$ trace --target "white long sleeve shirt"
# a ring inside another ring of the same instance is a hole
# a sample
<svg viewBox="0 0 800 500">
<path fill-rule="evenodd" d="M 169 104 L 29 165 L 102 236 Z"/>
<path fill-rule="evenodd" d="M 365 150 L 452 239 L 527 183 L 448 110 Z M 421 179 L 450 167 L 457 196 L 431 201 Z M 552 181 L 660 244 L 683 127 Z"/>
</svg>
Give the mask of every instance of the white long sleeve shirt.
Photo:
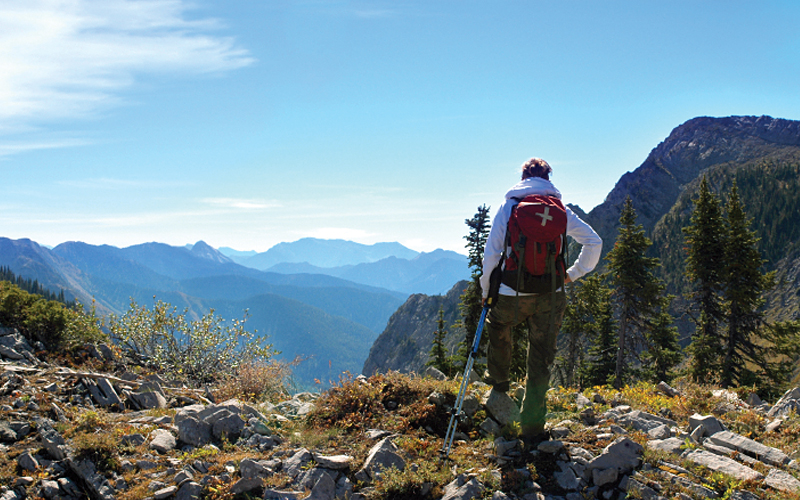
<svg viewBox="0 0 800 500">
<path fill-rule="evenodd" d="M 545 195 L 554 196 L 561 199 L 561 192 L 548 180 L 536 177 L 530 177 L 521 181 L 508 190 L 505 196 L 505 200 L 501 205 L 494 218 L 484 251 L 483 264 L 483 273 L 480 280 L 484 299 L 488 296 L 490 274 L 500 261 L 505 245 L 507 226 L 513 208 L 519 200 L 529 195 Z M 577 261 L 566 271 L 571 281 L 575 281 L 594 269 L 598 263 L 602 252 L 602 240 L 594 230 L 567 206 L 567 235 L 576 240 L 582 247 Z M 504 284 L 500 288 L 500 295 L 517 295 L 516 291 Z"/>
</svg>

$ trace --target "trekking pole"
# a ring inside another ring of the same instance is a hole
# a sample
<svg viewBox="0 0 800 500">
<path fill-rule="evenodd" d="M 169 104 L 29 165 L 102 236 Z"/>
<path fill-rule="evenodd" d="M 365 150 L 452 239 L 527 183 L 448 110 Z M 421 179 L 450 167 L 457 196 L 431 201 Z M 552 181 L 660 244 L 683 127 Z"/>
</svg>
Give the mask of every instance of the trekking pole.
<svg viewBox="0 0 800 500">
<path fill-rule="evenodd" d="M 461 381 L 460 388 L 456 401 L 456 405 L 451 412 L 451 416 L 447 432 L 445 437 L 443 453 L 448 457 L 451 448 L 457 426 L 457 422 L 463 415 L 461 410 L 469 381 L 470 375 L 478 349 L 480 342 L 481 334 L 487 313 L 490 307 L 488 303 L 483 308 L 481 316 L 474 340 L 472 349 L 469 354 L 464 373 Z"/>
<path fill-rule="evenodd" d="M 499 294 L 499 287 L 502 280 L 502 273 L 501 269 L 503 260 L 502 257 L 500 262 L 490 275 L 490 287 L 489 294 L 483 307 L 473 343 L 465 368 L 455 406 L 451 412 L 450 420 L 445 438 L 442 452 L 444 453 L 445 457 L 449 456 L 450 451 L 457 427 L 458 420 L 462 418 L 464 415 L 461 409 L 464 401 L 469 380 L 474 361 L 477 356 L 483 328 L 487 314 L 496 301 Z"/>
</svg>

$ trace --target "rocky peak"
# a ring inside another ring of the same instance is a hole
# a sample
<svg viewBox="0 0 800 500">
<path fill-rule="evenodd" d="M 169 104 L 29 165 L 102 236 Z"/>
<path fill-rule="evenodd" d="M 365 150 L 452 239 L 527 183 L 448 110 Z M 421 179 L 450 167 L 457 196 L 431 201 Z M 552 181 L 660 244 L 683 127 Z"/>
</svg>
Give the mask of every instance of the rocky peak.
<svg viewBox="0 0 800 500">
<path fill-rule="evenodd" d="M 698 177 L 706 168 L 730 162 L 744 163 L 764 158 L 800 157 L 800 122 L 763 116 L 732 116 L 723 118 L 703 117 L 694 118 L 675 128 L 663 142 L 653 149 L 647 158 L 637 169 L 622 176 L 603 203 L 594 208 L 588 215 L 588 220 L 605 241 L 614 242 L 619 215 L 626 197 L 630 196 L 638 217 L 637 221 L 650 231 L 656 223 L 673 205 L 684 188 Z"/>
<path fill-rule="evenodd" d="M 231 259 L 201 240 L 194 244 L 191 249 L 192 254 L 205 259 L 220 263 L 226 263 L 233 262 Z"/>
</svg>

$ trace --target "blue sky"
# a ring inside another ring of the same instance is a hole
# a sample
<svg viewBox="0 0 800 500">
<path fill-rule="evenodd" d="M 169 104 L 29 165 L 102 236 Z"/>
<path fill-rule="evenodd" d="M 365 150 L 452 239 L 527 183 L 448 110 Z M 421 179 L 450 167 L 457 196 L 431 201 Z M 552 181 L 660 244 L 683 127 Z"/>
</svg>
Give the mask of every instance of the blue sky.
<svg viewBox="0 0 800 500">
<path fill-rule="evenodd" d="M 95 0 L 30 0 L 0 3 L 0 236 L 32 239 L 48 246 L 74 240 L 121 247 L 151 241 L 180 245 L 203 240 L 216 247 L 264 251 L 275 244 L 304 237 L 341 238 L 366 243 L 396 240 L 420 252 L 441 248 L 464 252 L 465 222 L 483 203 L 496 208 L 506 189 L 518 179 L 519 165 L 532 155 L 548 159 L 565 200 L 589 210 L 601 202 L 623 173 L 635 169 L 674 127 L 696 116 L 761 115 L 800 120 L 800 2 L 740 1 L 665 2 L 617 1 L 467 1 Z"/>
</svg>

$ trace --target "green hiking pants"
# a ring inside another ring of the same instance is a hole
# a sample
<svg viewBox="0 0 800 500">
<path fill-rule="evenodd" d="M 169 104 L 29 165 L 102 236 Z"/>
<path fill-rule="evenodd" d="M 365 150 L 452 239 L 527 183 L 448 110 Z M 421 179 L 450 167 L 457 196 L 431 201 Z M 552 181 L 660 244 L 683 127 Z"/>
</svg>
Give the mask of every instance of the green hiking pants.
<svg viewBox="0 0 800 500">
<path fill-rule="evenodd" d="M 546 420 L 546 393 L 549 387 L 550 369 L 555 359 L 557 337 L 563 318 L 566 307 L 566 296 L 562 293 L 556 293 L 554 301 L 551 293 L 526 296 L 499 296 L 496 305 L 490 310 L 486 323 L 489 342 L 487 358 L 488 379 L 494 384 L 508 381 L 513 349 L 512 330 L 515 326 L 523 322 L 527 322 L 528 332 L 527 373 L 524 398 L 521 409 L 521 429 L 524 436 L 532 436 L 543 432 Z"/>
</svg>

